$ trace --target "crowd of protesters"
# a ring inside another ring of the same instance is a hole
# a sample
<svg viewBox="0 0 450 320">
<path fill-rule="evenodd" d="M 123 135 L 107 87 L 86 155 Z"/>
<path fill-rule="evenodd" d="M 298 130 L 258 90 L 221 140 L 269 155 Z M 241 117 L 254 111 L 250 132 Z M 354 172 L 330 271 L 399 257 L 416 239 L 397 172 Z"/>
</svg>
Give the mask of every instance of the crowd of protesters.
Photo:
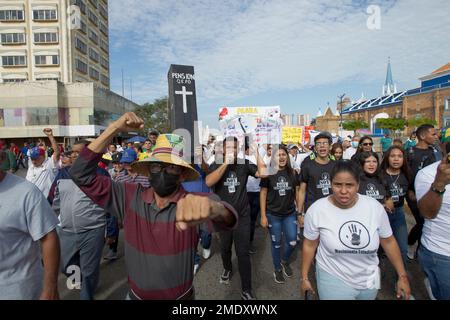
<svg viewBox="0 0 450 320">
<path fill-rule="evenodd" d="M 258 224 L 270 234 L 274 281 L 280 285 L 293 276 L 292 259 L 295 250 L 302 250 L 300 277 L 301 294 L 317 292 L 319 299 L 375 299 L 381 286 L 382 260 L 389 259 L 397 275 L 393 288 L 398 298 L 413 299 L 409 284 L 421 280 L 411 277 L 409 262 L 418 258 L 425 276 L 425 285 L 431 299 L 450 299 L 450 192 L 445 187 L 450 181 L 450 164 L 446 164 L 450 143 L 450 130 L 441 133 L 430 125 L 421 125 L 405 143 L 386 134 L 381 140 L 381 152 L 375 152 L 373 137 L 356 135 L 337 139 L 325 131 L 315 135 L 309 146 L 294 143 L 258 146 L 246 141 L 242 144 L 233 136 L 218 142 L 212 135 L 207 144 L 196 148 L 190 160 L 182 156 L 183 139 L 176 135 L 152 131 L 143 143 L 111 143 L 119 133 L 143 129 L 143 121 L 133 113 L 126 113 L 93 141 L 80 140 L 65 149 L 58 145 L 51 129 L 43 130 L 51 144 L 47 148 L 43 140 L 33 144 L 25 143 L 21 149 L 14 144 L 0 143 L 0 256 L 0 299 L 58 299 L 57 281 L 59 273 L 69 276 L 77 265 L 81 274 L 80 299 L 94 299 L 99 280 L 101 259 L 118 260 L 119 236 L 122 230 L 129 289 L 126 299 L 195 299 L 193 280 L 199 268 L 201 257 L 208 259 L 211 253 L 212 233 L 218 232 L 223 270 L 217 270 L 218 282 L 227 286 L 233 279 L 232 257 L 233 247 L 237 257 L 242 300 L 254 300 L 251 257 L 258 249 L 254 242 L 255 229 Z M 405 215 L 410 211 L 417 223 L 408 234 Z M 13 174 L 21 167 L 27 170 L 26 180 Z M 200 242 L 202 249 L 201 256 L 197 247 Z"/>
</svg>

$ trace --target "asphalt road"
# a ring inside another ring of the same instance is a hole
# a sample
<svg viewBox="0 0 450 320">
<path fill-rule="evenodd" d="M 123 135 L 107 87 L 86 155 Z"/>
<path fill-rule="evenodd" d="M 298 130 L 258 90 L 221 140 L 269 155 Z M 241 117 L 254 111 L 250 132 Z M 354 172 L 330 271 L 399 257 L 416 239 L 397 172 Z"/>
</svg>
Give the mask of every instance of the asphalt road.
<svg viewBox="0 0 450 320">
<path fill-rule="evenodd" d="M 301 244 L 298 245 L 292 257 L 291 265 L 295 274 L 283 284 L 276 284 L 273 279 L 273 268 L 271 256 L 270 240 L 267 230 L 257 227 L 255 235 L 255 242 L 257 249 L 257 254 L 251 255 L 253 279 L 253 290 L 258 299 L 272 300 L 299 299 L 303 298 L 300 292 L 300 268 Z M 212 253 L 208 260 L 202 259 L 200 267 L 194 281 L 196 292 L 196 298 L 200 300 L 208 299 L 213 300 L 227 300 L 240 299 L 240 282 L 236 255 L 233 256 L 233 266 L 234 274 L 229 285 L 219 284 L 219 279 L 222 269 L 218 236 L 214 234 L 211 248 Z M 127 291 L 127 277 L 123 254 L 123 235 L 121 231 L 119 243 L 119 259 L 112 262 L 104 260 L 101 261 L 100 281 L 95 299 L 100 300 L 108 299 L 121 300 L 125 298 Z M 387 259 L 383 259 L 381 263 L 382 277 L 382 287 L 376 299 L 383 300 L 390 300 L 395 299 L 394 287 L 395 272 Z M 428 299 L 428 295 L 425 289 L 423 281 L 424 277 L 417 260 L 407 263 L 407 267 L 412 277 L 410 281 L 412 293 L 416 299 Z M 67 278 L 64 274 L 59 276 L 59 289 L 61 299 L 79 300 L 79 290 L 75 289 L 69 290 L 67 284 Z M 411 215 L 407 214 L 408 228 L 412 227 L 414 220 Z M 26 176 L 23 169 L 18 172 L 21 177 Z M 309 279 L 314 279 L 312 273 Z M 201 246 L 198 250 L 201 254 Z"/>
</svg>

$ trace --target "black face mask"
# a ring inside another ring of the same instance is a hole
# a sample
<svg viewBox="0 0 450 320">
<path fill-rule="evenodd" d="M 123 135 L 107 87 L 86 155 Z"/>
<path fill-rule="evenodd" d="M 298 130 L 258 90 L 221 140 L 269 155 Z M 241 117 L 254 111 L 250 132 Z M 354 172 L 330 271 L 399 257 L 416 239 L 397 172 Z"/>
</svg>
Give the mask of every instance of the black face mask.
<svg viewBox="0 0 450 320">
<path fill-rule="evenodd" d="M 164 170 L 160 171 L 162 172 L 156 173 L 150 173 L 151 178 L 150 182 L 152 187 L 157 194 L 161 197 L 165 197 L 170 195 L 175 192 L 179 184 L 180 175 L 173 175 L 168 173 Z"/>
</svg>

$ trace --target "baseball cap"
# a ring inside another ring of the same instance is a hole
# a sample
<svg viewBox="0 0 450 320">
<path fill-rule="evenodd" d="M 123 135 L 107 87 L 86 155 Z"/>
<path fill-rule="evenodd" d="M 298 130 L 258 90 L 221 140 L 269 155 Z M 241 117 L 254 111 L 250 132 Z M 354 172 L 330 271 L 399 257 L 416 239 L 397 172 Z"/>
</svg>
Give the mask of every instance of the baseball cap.
<svg viewBox="0 0 450 320">
<path fill-rule="evenodd" d="M 119 163 L 122 157 L 122 153 L 114 153 L 112 156 L 112 163 Z"/>
<path fill-rule="evenodd" d="M 122 157 L 120 160 L 120 163 L 132 163 L 137 160 L 137 154 L 133 149 L 127 148 L 129 149 L 124 150 Z"/>
<path fill-rule="evenodd" d="M 319 139 L 324 139 L 322 138 L 328 139 L 331 144 L 332 140 L 332 137 L 330 133 L 326 131 L 323 131 L 321 132 L 317 135 L 316 135 L 314 139 L 314 143 Z"/>
<path fill-rule="evenodd" d="M 294 144 L 289 144 L 287 147 L 288 150 L 290 150 L 294 148 L 297 148 L 298 150 L 298 146 Z"/>
<path fill-rule="evenodd" d="M 45 150 L 39 147 L 35 147 L 31 149 L 30 153 L 30 157 L 33 161 L 41 156 L 45 156 Z"/>
</svg>

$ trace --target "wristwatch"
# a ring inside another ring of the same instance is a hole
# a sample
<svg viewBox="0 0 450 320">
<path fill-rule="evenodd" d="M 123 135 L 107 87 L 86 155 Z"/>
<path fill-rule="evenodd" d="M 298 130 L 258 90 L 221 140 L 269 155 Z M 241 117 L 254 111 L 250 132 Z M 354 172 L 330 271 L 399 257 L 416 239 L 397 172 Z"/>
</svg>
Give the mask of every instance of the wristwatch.
<svg viewBox="0 0 450 320">
<path fill-rule="evenodd" d="M 436 193 L 441 196 L 443 196 L 446 190 L 445 186 L 443 190 L 439 190 L 434 187 L 434 184 L 432 184 L 431 187 L 431 191 L 435 192 Z"/>
</svg>

